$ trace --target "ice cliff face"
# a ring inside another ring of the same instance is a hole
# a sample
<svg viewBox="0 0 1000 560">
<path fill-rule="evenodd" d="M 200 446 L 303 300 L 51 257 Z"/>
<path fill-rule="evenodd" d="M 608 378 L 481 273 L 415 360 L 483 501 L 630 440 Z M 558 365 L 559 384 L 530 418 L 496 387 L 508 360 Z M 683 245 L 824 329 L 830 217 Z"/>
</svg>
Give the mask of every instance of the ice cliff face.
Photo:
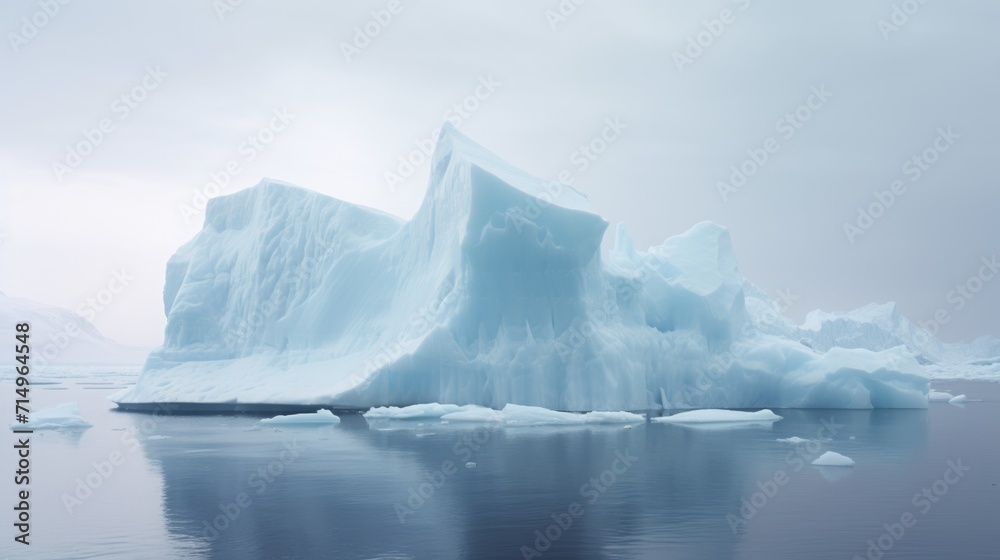
<svg viewBox="0 0 1000 560">
<path fill-rule="evenodd" d="M 275 181 L 210 201 L 203 230 L 168 262 L 164 301 L 168 320 L 163 347 L 152 354 L 136 386 L 114 396 L 119 405 L 156 402 L 320 404 L 344 409 L 437 402 L 502 407 L 509 403 L 572 411 L 710 407 L 926 407 L 928 382 L 920 366 L 905 348 L 811 350 L 777 326 L 762 325 L 751 312 L 765 303 L 757 292 L 747 301 L 747 281 L 740 275 L 727 229 L 706 222 L 645 252 L 636 250 L 623 226 L 616 229 L 615 248 L 605 262 L 599 251 L 608 225 L 576 190 L 528 176 L 447 126 L 434 153 L 427 197 L 409 222 Z"/>
</svg>

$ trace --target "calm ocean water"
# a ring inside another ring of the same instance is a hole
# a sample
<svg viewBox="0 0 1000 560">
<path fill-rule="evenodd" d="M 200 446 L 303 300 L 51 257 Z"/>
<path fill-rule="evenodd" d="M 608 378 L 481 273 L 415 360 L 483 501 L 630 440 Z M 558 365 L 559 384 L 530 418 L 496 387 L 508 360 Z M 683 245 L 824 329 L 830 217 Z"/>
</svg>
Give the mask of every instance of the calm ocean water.
<svg viewBox="0 0 1000 560">
<path fill-rule="evenodd" d="M 773 425 L 710 430 L 646 423 L 633 426 L 497 428 L 424 421 L 370 425 L 358 414 L 344 414 L 340 426 L 303 429 L 257 428 L 258 417 L 159 415 L 117 412 L 105 397 L 130 379 L 123 375 L 92 378 L 65 376 L 34 388 L 33 409 L 75 400 L 93 428 L 76 433 L 38 432 L 32 439 L 31 546 L 13 543 L 12 510 L 16 490 L 11 476 L 5 476 L 6 537 L 0 547 L 0 558 L 247 559 L 653 558 L 900 559 L 994 559 L 1000 555 L 1000 436 L 1000 385 L 989 382 L 935 382 L 933 386 L 983 401 L 957 406 L 934 402 L 927 411 L 775 410 L 785 418 Z M 855 459 L 855 468 L 817 468 L 808 463 L 829 449 Z M 14 470 L 11 434 L 0 464 Z M 794 436 L 818 441 L 796 445 L 776 441 Z M 12 416 L 10 398 L 1 404 L 5 415 Z M 2 383 L 3 394 L 13 395 L 12 383 Z"/>
</svg>

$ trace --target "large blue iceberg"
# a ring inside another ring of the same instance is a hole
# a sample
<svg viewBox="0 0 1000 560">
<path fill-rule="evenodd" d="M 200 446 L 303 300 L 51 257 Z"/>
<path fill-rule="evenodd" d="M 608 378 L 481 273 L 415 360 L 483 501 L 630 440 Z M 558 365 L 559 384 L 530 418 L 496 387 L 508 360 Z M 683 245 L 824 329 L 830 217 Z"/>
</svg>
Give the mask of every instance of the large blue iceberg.
<svg viewBox="0 0 1000 560">
<path fill-rule="evenodd" d="M 586 197 L 568 186 L 545 182 L 512 166 L 447 126 L 434 153 L 427 195 L 410 221 L 272 180 L 209 202 L 203 230 L 169 259 L 163 300 L 168 320 L 163 346 L 151 354 L 136 385 L 112 397 L 123 408 L 167 401 L 235 406 L 243 404 L 316 405 L 344 409 L 440 402 L 501 408 L 510 403 L 567 411 L 785 407 L 862 408 L 926 408 L 929 378 L 910 350 L 902 346 L 877 351 L 861 348 L 814 349 L 792 329 L 776 328 L 766 296 L 741 276 L 727 229 L 707 222 L 644 252 L 635 249 L 623 225 L 616 227 L 614 249 L 603 259 L 600 247 L 609 224 L 591 209 Z"/>
</svg>

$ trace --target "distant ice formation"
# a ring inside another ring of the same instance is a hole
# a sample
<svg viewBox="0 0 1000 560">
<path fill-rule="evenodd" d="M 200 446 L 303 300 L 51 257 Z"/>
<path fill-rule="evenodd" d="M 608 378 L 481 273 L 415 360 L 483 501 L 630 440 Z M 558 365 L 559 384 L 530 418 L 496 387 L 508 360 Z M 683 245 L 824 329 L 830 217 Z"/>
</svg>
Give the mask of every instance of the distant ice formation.
<svg viewBox="0 0 1000 560">
<path fill-rule="evenodd" d="M 101 365 L 105 366 L 140 365 L 145 361 L 148 351 L 144 349 L 125 346 L 102 335 L 90 321 L 80 314 L 61 308 L 7 295 L 0 291 L 0 335 L 5 340 L 14 340 L 15 326 L 20 323 L 30 324 L 29 338 L 32 364 L 37 367 L 72 365 Z M 93 311 L 89 307 L 80 312 Z"/>
</svg>

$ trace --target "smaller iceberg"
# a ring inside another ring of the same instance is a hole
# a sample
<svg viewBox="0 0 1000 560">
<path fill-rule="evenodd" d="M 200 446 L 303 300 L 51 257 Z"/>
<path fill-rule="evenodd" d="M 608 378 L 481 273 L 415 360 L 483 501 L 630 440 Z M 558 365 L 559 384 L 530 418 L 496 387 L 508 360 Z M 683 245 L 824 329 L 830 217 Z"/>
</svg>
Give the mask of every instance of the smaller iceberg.
<svg viewBox="0 0 1000 560">
<path fill-rule="evenodd" d="M 583 413 L 560 412 L 541 407 L 508 404 L 501 410 L 479 406 L 430 403 L 401 407 L 378 407 L 370 409 L 364 416 L 370 421 L 405 420 L 439 418 L 442 424 L 455 423 L 497 423 L 508 426 L 592 425 L 597 424 L 628 424 L 645 422 L 645 417 L 635 413 L 619 411 L 599 411 Z"/>
<path fill-rule="evenodd" d="M 722 424 L 775 422 L 783 418 L 775 414 L 771 410 L 765 409 L 754 412 L 748 412 L 718 409 L 705 409 L 690 411 L 668 416 L 653 418 L 652 422 L 680 424 Z"/>
<path fill-rule="evenodd" d="M 853 467 L 856 463 L 848 457 L 832 451 L 828 451 L 812 462 L 812 465 L 820 467 Z"/>
<path fill-rule="evenodd" d="M 788 438 L 780 438 L 776 440 L 781 443 L 798 444 L 806 443 L 812 440 L 797 437 L 792 437 Z"/>
<path fill-rule="evenodd" d="M 462 411 L 483 408 L 473 405 L 462 406 L 451 404 L 441 404 L 436 403 L 420 404 L 403 407 L 390 406 L 386 407 L 374 407 L 363 415 L 366 419 L 375 420 L 401 420 L 442 418 L 444 415 Z"/>
<path fill-rule="evenodd" d="M 53 407 L 39 410 L 29 414 L 29 421 L 25 423 L 14 423 L 10 424 L 10 429 L 30 429 L 34 430 L 53 429 L 85 429 L 93 426 L 81 417 L 78 406 L 74 401 Z"/>
<path fill-rule="evenodd" d="M 304 413 L 288 415 L 281 415 L 266 419 L 260 420 L 260 424 L 267 425 L 328 425 L 340 423 L 340 418 L 327 409 L 321 409 L 314 413 Z"/>
<path fill-rule="evenodd" d="M 928 398 L 930 402 L 945 402 L 950 400 L 955 397 L 950 393 L 931 390 L 929 394 Z"/>
<path fill-rule="evenodd" d="M 952 404 L 963 404 L 968 402 L 968 398 L 965 394 L 961 394 L 949 399 L 948 402 Z"/>
</svg>

